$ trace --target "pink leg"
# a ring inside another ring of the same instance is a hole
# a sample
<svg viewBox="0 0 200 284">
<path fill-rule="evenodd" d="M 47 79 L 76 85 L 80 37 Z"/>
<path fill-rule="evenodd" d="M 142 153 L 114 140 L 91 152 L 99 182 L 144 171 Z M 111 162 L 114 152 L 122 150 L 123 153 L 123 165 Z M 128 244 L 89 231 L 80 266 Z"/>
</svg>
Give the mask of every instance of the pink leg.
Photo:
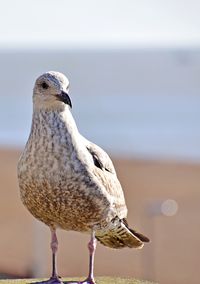
<svg viewBox="0 0 200 284">
<path fill-rule="evenodd" d="M 57 266 L 56 259 L 56 255 L 58 248 L 58 242 L 56 234 L 56 230 L 55 229 L 51 229 L 51 242 L 52 258 L 52 277 L 50 278 L 54 279 L 58 279 Z"/>
<path fill-rule="evenodd" d="M 93 275 L 94 269 L 94 258 L 96 247 L 95 231 L 93 230 L 92 229 L 91 238 L 88 244 L 89 254 L 89 274 L 87 278 L 87 279 L 80 283 L 87 284 L 95 284 L 94 277 L 94 273 Z"/>
<path fill-rule="evenodd" d="M 57 272 L 56 255 L 58 248 L 58 242 L 55 229 L 51 229 L 51 239 L 52 259 L 52 275 L 50 279 L 46 281 L 38 282 L 34 283 L 41 284 L 39 283 L 50 284 L 63 284 L 63 282 L 60 280 Z M 94 229 L 93 231 L 92 229 L 91 238 L 88 244 L 89 254 L 89 274 L 86 280 L 82 281 L 83 282 L 71 281 L 65 281 L 64 283 L 69 283 L 83 284 L 95 284 L 93 271 L 94 269 L 94 258 L 96 247 L 96 242 Z"/>
<path fill-rule="evenodd" d="M 59 278 L 57 271 L 56 255 L 58 248 L 58 242 L 56 234 L 56 230 L 51 228 L 51 242 L 52 258 L 52 275 L 50 279 L 46 281 L 39 282 L 35 282 L 38 284 L 40 283 L 55 284 L 61 284 L 63 283 Z"/>
</svg>

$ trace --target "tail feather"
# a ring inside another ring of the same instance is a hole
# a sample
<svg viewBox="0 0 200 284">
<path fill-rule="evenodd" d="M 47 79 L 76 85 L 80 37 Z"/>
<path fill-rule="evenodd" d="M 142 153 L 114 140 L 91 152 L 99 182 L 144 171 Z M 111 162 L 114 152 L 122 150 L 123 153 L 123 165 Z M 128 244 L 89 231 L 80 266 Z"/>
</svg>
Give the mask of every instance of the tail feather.
<svg viewBox="0 0 200 284">
<path fill-rule="evenodd" d="M 138 232 L 134 230 L 129 228 L 129 229 L 132 233 L 133 234 L 143 242 L 150 242 L 149 238 Z"/>
<path fill-rule="evenodd" d="M 122 219 L 122 221 L 129 230 L 137 237 L 143 242 L 150 242 L 149 238 L 140 233 L 133 229 L 129 228 L 129 226 L 127 221 L 124 217 L 124 219 Z"/>
<path fill-rule="evenodd" d="M 96 234 L 96 238 L 104 245 L 111 248 L 125 248 L 123 247 L 137 248 L 139 249 L 143 247 L 144 243 L 149 241 L 149 239 L 143 235 L 139 233 L 134 230 L 128 228 L 128 225 L 126 221 L 118 219 L 118 222 L 114 221 L 111 226 L 107 230 L 101 231 L 97 231 Z"/>
</svg>

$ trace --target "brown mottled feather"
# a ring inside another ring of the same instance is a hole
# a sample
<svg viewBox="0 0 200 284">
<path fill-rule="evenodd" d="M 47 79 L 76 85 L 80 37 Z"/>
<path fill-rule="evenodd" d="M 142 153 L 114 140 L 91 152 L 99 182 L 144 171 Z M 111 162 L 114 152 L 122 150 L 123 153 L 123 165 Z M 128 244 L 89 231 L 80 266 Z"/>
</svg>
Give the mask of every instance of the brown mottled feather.
<svg viewBox="0 0 200 284">
<path fill-rule="evenodd" d="M 60 91 L 68 90 L 69 83 L 67 79 L 63 74 L 56 72 L 48 72 L 37 78 L 33 95 L 33 115 L 31 131 L 29 138 L 18 164 L 18 175 L 21 197 L 22 201 L 29 211 L 38 219 L 50 227 L 76 231 L 89 232 L 95 230 L 97 239 L 102 243 L 107 246 L 115 248 L 128 247 L 134 247 L 141 248 L 147 238 L 131 229 L 129 229 L 125 221 L 127 214 L 127 210 L 123 192 L 112 162 L 106 152 L 80 135 L 70 110 L 70 106 L 58 99 Z M 42 82 L 46 82 L 48 89 L 42 90 Z M 72 101 L 68 98 L 67 102 Z"/>
<path fill-rule="evenodd" d="M 149 242 L 149 239 L 143 235 L 131 229 L 127 226 L 127 222 L 125 219 L 121 220 L 120 219 L 116 217 L 113 221 L 112 219 L 113 226 L 110 226 L 110 229 L 104 232 L 98 232 L 96 233 L 96 237 L 102 244 L 111 248 L 122 248 L 126 247 L 133 248 L 142 248 L 144 244 L 144 242 Z"/>
</svg>

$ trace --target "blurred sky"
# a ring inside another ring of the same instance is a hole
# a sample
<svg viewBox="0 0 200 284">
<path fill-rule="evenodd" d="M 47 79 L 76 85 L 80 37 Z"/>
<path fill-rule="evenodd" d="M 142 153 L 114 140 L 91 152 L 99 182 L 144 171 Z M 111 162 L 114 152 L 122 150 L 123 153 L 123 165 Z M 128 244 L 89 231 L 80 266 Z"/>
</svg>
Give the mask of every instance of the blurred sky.
<svg viewBox="0 0 200 284">
<path fill-rule="evenodd" d="M 74 110 L 79 127 L 87 137 L 111 152 L 144 157 L 161 157 L 185 159 L 200 161 L 199 103 L 200 99 L 199 93 L 200 87 L 200 1 L 194 0 L 70 0 L 21 0 L 15 1 L 9 0 L 1 1 L 0 16 L 0 146 L 21 146 L 25 144 L 29 130 L 31 118 L 31 96 L 32 88 L 35 78 L 41 73 L 48 70 L 58 70 L 69 75 L 74 105 L 78 106 Z M 121 107 L 122 97 L 124 109 Z M 100 109 L 102 115 L 97 115 Z"/>
<path fill-rule="evenodd" d="M 176 46 L 180 47 L 187 46 L 200 46 L 200 1 L 196 0 L 108 0 L 28 0 L 21 0 L 15 1 L 11 0 L 1 1 L 0 18 L 0 46 L 4 48 L 12 48 L 14 43 L 14 47 L 38 47 L 38 42 L 41 46 L 52 48 L 56 46 L 63 47 L 78 47 L 79 45 L 87 47 L 116 46 L 157 46 Z"/>
</svg>

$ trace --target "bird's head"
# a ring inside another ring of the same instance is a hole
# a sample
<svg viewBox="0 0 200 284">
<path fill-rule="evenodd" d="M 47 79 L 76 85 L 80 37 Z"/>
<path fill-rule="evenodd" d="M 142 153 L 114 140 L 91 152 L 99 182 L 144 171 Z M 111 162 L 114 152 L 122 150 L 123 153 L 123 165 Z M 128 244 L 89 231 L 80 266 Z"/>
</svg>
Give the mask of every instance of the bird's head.
<svg viewBox="0 0 200 284">
<path fill-rule="evenodd" d="M 65 75 L 61 73 L 53 71 L 50 71 L 43 74 L 39 77 L 36 80 L 33 92 L 33 99 L 34 107 L 39 109 L 43 109 L 62 110 L 67 104 L 71 109 L 72 105 L 70 98 L 68 94 L 69 90 L 69 82 Z"/>
</svg>

